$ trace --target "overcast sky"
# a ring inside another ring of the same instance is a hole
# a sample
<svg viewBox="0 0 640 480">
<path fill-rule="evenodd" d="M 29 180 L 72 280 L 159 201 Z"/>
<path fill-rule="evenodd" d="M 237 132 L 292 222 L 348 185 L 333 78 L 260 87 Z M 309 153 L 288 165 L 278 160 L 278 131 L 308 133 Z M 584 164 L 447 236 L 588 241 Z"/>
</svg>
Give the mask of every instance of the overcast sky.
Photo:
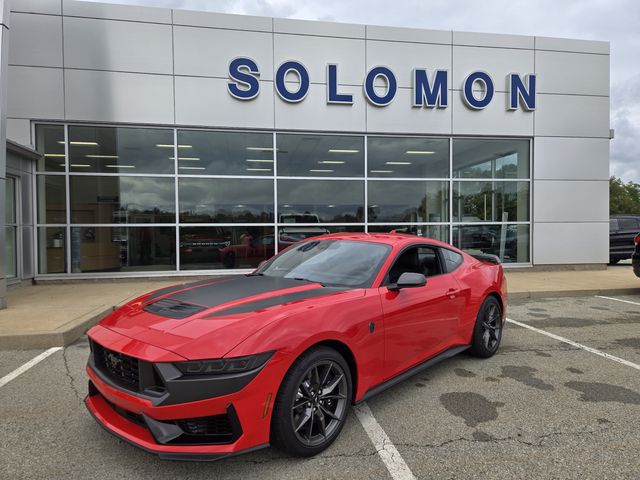
<svg viewBox="0 0 640 480">
<path fill-rule="evenodd" d="M 611 143 L 611 174 L 640 183 L 640 54 L 640 0 L 494 0 L 372 0 L 127 0 L 101 0 L 110 3 L 123 3 L 233 13 L 406 27 L 549 36 L 611 41 L 611 128 L 615 128 L 615 138 Z"/>
</svg>

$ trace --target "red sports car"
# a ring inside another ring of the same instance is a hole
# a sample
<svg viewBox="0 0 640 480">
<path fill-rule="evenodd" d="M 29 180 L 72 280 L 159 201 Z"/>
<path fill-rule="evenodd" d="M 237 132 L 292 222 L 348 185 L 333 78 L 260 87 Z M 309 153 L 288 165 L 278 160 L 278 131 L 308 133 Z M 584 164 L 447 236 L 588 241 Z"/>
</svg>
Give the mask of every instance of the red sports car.
<svg viewBox="0 0 640 480">
<path fill-rule="evenodd" d="M 91 354 L 88 362 L 89 390 L 86 405 L 97 421 L 111 433 L 162 458 L 215 460 L 275 444 L 294 456 L 314 456 L 332 443 L 343 428 L 350 404 L 363 401 L 437 362 L 466 350 L 479 357 L 493 356 L 499 346 L 505 318 L 506 282 L 498 259 L 484 254 L 475 258 L 447 244 L 413 235 L 393 234 L 337 234 L 307 239 L 288 248 L 248 275 L 211 279 L 165 288 L 142 296 L 113 312 L 89 331 Z"/>
</svg>

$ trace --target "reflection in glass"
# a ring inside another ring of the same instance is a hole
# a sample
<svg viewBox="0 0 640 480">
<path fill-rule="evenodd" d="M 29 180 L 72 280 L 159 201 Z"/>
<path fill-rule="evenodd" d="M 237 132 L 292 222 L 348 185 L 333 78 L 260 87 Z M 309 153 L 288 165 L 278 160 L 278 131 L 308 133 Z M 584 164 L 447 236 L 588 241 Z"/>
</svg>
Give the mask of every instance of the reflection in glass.
<svg viewBox="0 0 640 480">
<path fill-rule="evenodd" d="M 494 222 L 529 221 L 529 182 L 507 182 L 459 181 L 454 183 L 453 212 L 453 220 L 460 222 Z"/>
<path fill-rule="evenodd" d="M 274 229 L 270 227 L 255 226 L 243 227 L 184 227 L 180 228 L 180 268 L 184 270 L 197 270 L 243 268 L 256 268 L 258 264 L 274 255 L 275 251 Z"/>
<path fill-rule="evenodd" d="M 169 129 L 114 127 L 69 126 L 69 160 L 71 172 L 130 173 L 144 173 L 171 174 L 175 171 L 173 130 Z M 184 149 L 179 148 L 179 156 Z"/>
<path fill-rule="evenodd" d="M 178 174 L 238 175 L 268 176 L 273 175 L 273 134 L 266 133 L 223 132 L 178 130 L 178 139 L 179 150 L 178 159 Z"/>
<path fill-rule="evenodd" d="M 529 140 L 507 139 L 502 140 L 486 139 L 453 139 L 453 178 L 518 178 L 522 179 L 529 178 Z"/>
<path fill-rule="evenodd" d="M 5 273 L 7 278 L 13 278 L 17 276 L 17 258 L 16 243 L 17 245 L 16 232 L 17 228 L 13 226 L 7 226 L 5 229 L 5 251 L 6 269 Z"/>
<path fill-rule="evenodd" d="M 195 223 L 262 223 L 273 222 L 273 180 L 247 179 L 180 178 L 179 186 L 180 221 Z"/>
<path fill-rule="evenodd" d="M 339 177 L 362 177 L 364 173 L 364 137 L 358 136 L 316 135 L 302 134 L 277 134 L 276 140 L 277 146 L 278 176 Z"/>
<path fill-rule="evenodd" d="M 442 181 L 378 181 L 370 180 L 368 184 L 368 222 L 439 222 L 448 221 L 448 182 Z"/>
<path fill-rule="evenodd" d="M 402 233 L 420 236 L 445 242 L 448 242 L 449 232 L 449 226 L 445 224 L 446 225 L 370 225 L 367 230 L 371 233 L 388 233 L 393 230 L 397 233 Z"/>
<path fill-rule="evenodd" d="M 516 225 L 466 225 L 453 227 L 453 245 L 463 250 L 493 254 L 499 257 L 503 263 L 529 263 L 529 225 L 520 224 Z"/>
<path fill-rule="evenodd" d="M 37 167 L 37 171 L 48 171 L 61 172 L 65 171 L 65 152 L 64 127 L 60 125 L 36 125 L 36 148 L 43 156 L 38 160 Z"/>
<path fill-rule="evenodd" d="M 72 273 L 148 271 L 175 270 L 175 227 L 131 227 L 120 226 L 116 227 L 71 227 L 71 257 Z"/>
<path fill-rule="evenodd" d="M 368 157 L 368 177 L 423 178 L 449 178 L 449 139 L 443 139 L 381 137 L 368 137 L 367 153 Z"/>
<path fill-rule="evenodd" d="M 303 223 L 298 221 L 290 222 L 289 219 L 304 218 L 304 223 L 320 223 L 324 222 L 343 223 L 355 223 L 364 221 L 364 182 L 356 180 L 278 180 L 278 201 L 279 221 L 283 223 Z"/>
<path fill-rule="evenodd" d="M 66 223 L 66 189 L 64 176 L 42 175 L 37 175 L 38 203 L 38 223 L 61 224 Z"/>
<path fill-rule="evenodd" d="M 70 178 L 71 204 L 71 223 L 82 223 L 86 224 L 97 223 L 175 223 L 175 187 L 173 178 L 153 177 L 118 177 L 72 176 Z"/>
<path fill-rule="evenodd" d="M 278 229 L 279 233 L 279 249 L 281 250 L 295 243 L 308 238 L 334 233 L 355 232 L 364 232 L 364 226 L 334 226 L 330 225 L 306 226 L 286 225 L 288 226 L 282 226 Z"/>
<path fill-rule="evenodd" d="M 66 260 L 65 227 L 38 227 L 38 254 L 39 274 L 45 274 L 66 273 Z"/>
</svg>

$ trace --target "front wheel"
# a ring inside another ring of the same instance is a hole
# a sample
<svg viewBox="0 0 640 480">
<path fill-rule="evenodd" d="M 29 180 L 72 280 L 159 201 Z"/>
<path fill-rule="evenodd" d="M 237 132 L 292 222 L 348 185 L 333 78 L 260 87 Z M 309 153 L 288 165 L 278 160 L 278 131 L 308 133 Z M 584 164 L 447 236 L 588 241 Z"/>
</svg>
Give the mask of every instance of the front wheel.
<svg viewBox="0 0 640 480">
<path fill-rule="evenodd" d="M 474 329 L 470 353 L 475 356 L 483 358 L 487 358 L 493 356 L 497 351 L 501 341 L 503 325 L 502 314 L 502 309 L 499 301 L 495 297 L 491 296 L 485 299 L 479 311 Z"/>
<path fill-rule="evenodd" d="M 345 423 L 352 397 L 352 387 L 350 371 L 343 357 L 333 349 L 321 347 L 310 350 L 301 356 L 293 365 L 285 377 L 275 402 L 272 421 L 272 440 L 274 444 L 291 455 L 304 457 L 316 455 L 330 446 L 342 429 Z"/>
</svg>

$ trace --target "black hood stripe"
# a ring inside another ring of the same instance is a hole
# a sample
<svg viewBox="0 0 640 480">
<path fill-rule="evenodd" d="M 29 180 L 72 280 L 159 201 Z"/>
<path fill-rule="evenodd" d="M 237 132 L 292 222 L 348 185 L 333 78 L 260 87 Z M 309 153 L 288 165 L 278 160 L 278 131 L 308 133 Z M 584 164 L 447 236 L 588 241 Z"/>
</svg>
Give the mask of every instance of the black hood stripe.
<svg viewBox="0 0 640 480">
<path fill-rule="evenodd" d="M 179 291 L 203 285 L 211 284 L 223 281 L 228 280 L 228 278 L 207 278 L 207 279 L 194 282 L 180 284 L 167 287 L 158 290 L 149 296 L 146 300 L 152 300 L 165 295 Z"/>
<path fill-rule="evenodd" d="M 251 312 L 295 301 L 317 297 L 345 291 L 346 289 L 324 287 L 288 294 L 280 295 L 270 298 L 251 302 L 234 307 L 227 308 L 216 312 L 203 318 L 210 318 Z"/>
<path fill-rule="evenodd" d="M 279 277 L 259 276 L 244 275 L 228 279 L 223 282 L 206 284 L 188 290 L 180 291 L 167 297 L 180 302 L 195 304 L 208 307 L 213 307 L 252 296 L 308 285 L 314 285 L 314 282 L 305 281 Z M 319 284 L 316 284 L 318 289 L 323 289 Z"/>
</svg>

